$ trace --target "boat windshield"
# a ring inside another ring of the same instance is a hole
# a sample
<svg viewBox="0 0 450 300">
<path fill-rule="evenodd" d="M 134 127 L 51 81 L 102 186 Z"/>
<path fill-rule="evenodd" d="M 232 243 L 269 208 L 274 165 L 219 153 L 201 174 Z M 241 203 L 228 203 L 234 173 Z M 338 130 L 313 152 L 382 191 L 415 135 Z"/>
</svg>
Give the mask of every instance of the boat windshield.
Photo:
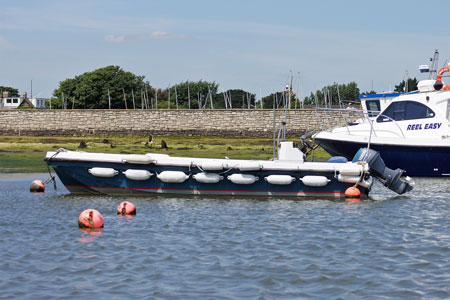
<svg viewBox="0 0 450 300">
<path fill-rule="evenodd" d="M 435 117 L 435 114 L 430 108 L 423 104 L 413 101 L 400 101 L 391 103 L 382 113 L 377 119 L 377 123 L 385 122 L 407 120 L 430 118 Z"/>
</svg>

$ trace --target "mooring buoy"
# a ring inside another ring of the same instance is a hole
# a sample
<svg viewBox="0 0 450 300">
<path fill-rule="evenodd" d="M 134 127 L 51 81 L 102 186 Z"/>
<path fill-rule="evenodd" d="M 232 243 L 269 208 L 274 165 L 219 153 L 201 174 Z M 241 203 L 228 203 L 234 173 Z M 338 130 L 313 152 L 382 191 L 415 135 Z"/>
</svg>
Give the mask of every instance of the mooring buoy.
<svg viewBox="0 0 450 300">
<path fill-rule="evenodd" d="M 97 210 L 93 209 L 85 209 L 80 215 L 78 219 L 78 224 L 80 228 L 84 228 L 95 229 L 103 228 L 104 224 L 103 218 L 101 214 Z"/>
<path fill-rule="evenodd" d="M 136 208 L 134 204 L 128 201 L 123 201 L 122 204 L 121 202 L 117 208 L 117 214 L 126 215 L 136 215 Z"/>
<path fill-rule="evenodd" d="M 35 180 L 31 183 L 30 188 L 30 192 L 36 193 L 40 193 L 45 191 L 45 185 L 43 181 L 39 180 Z"/>
</svg>

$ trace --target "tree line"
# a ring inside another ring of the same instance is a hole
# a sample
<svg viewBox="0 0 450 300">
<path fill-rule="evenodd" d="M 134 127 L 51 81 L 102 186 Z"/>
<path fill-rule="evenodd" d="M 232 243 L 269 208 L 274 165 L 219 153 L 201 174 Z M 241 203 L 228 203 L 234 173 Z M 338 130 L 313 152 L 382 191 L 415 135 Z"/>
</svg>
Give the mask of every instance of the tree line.
<svg viewBox="0 0 450 300">
<path fill-rule="evenodd" d="M 334 83 L 312 93 L 302 100 L 288 87 L 283 91 L 276 92 L 257 100 L 255 94 L 241 89 L 235 89 L 219 92 L 219 84 L 202 80 L 182 82 L 164 89 L 152 87 L 149 81 L 145 81 L 145 77 L 136 75 L 130 72 L 124 71 L 120 66 L 108 66 L 61 81 L 58 88 L 54 90 L 52 99 L 48 99 L 47 108 L 64 109 L 209 109 L 251 109 L 258 108 L 267 109 L 287 107 L 292 109 L 301 108 L 305 105 L 330 106 L 358 102 L 361 93 L 355 81 L 347 84 L 340 84 Z M 398 91 L 404 91 L 406 87 L 410 90 L 417 89 L 417 79 L 413 78 L 394 87 Z M 0 91 L 8 91 L 11 96 L 18 96 L 18 90 L 10 87 L 0 86 Z M 364 93 L 375 93 L 374 91 Z"/>
</svg>

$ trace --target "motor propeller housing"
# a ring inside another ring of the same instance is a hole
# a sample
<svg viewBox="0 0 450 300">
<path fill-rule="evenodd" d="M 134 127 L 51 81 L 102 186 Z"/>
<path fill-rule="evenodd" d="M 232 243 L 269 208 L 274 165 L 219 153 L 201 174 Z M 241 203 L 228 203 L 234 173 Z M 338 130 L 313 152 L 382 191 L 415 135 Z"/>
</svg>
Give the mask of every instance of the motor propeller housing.
<svg viewBox="0 0 450 300">
<path fill-rule="evenodd" d="M 413 189 L 413 185 L 409 176 L 404 179 L 401 178 L 404 172 L 404 170 L 398 168 L 394 170 L 387 167 L 384 162 L 380 155 L 380 153 L 374 150 L 366 148 L 360 148 L 353 158 L 353 162 L 364 161 L 368 163 L 370 170 L 371 174 L 382 182 L 386 187 L 399 194 L 403 194 Z"/>
</svg>

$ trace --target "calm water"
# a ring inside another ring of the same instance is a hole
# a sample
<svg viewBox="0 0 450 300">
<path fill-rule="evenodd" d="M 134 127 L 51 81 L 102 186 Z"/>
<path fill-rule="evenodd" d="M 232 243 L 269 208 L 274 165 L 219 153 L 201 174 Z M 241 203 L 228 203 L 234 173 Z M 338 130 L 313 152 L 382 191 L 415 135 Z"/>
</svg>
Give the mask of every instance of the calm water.
<svg viewBox="0 0 450 300">
<path fill-rule="evenodd" d="M 46 174 L 30 175 L 0 175 L 0 292 L 0 299 L 304 299 L 450 299 L 450 180 L 425 179 L 417 180 L 417 189 L 405 196 L 396 196 L 378 185 L 381 190 L 372 194 L 373 199 L 357 203 L 336 202 L 324 199 L 295 200 L 291 199 L 183 197 L 167 196 L 126 198 L 137 205 L 136 217 L 122 217 L 115 214 L 116 207 L 125 198 L 97 196 L 72 196 L 60 185 L 57 192 L 49 185 L 45 194 L 31 194 L 28 190 L 32 179 L 46 179 Z M 77 220 L 80 213 L 86 208 L 95 208 L 101 212 L 105 220 L 105 229 L 88 233 L 78 229 Z"/>
</svg>

